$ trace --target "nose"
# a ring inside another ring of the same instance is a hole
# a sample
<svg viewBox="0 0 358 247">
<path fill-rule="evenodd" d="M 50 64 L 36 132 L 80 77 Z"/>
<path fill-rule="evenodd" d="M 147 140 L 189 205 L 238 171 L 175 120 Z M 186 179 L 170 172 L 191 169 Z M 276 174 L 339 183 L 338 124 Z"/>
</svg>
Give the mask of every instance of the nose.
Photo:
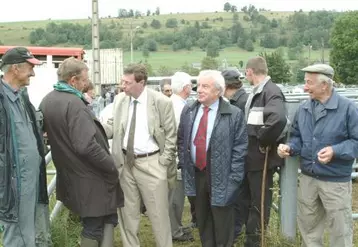
<svg viewBox="0 0 358 247">
<path fill-rule="evenodd" d="M 305 93 L 306 92 L 309 90 L 309 85 L 308 87 L 307 83 L 305 83 L 303 88 Z"/>
</svg>

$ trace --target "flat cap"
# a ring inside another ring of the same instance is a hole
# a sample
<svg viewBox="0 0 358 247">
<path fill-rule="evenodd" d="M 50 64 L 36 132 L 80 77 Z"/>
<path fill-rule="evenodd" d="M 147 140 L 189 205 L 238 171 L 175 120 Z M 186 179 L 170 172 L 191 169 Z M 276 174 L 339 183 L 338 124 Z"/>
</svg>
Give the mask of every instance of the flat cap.
<svg viewBox="0 0 358 247">
<path fill-rule="evenodd" d="M 325 75 L 332 79 L 334 75 L 334 69 L 330 66 L 326 64 L 315 64 L 306 67 L 302 69 L 302 71 L 310 73 L 316 73 Z"/>
<path fill-rule="evenodd" d="M 222 72 L 222 76 L 224 77 L 226 85 L 228 85 L 238 83 L 240 82 L 240 73 L 238 71 L 234 70 L 225 70 L 223 71 Z"/>
</svg>

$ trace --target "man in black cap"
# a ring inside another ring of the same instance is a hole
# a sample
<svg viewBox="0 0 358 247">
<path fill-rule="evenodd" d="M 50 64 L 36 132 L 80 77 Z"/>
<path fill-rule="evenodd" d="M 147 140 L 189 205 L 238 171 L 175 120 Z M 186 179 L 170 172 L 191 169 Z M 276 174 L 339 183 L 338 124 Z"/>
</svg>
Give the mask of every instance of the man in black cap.
<svg viewBox="0 0 358 247">
<path fill-rule="evenodd" d="M 49 233 L 48 201 L 45 157 L 41 129 L 42 118 L 30 102 L 25 86 L 29 85 L 30 77 L 34 76 L 34 65 L 42 64 L 25 47 L 16 47 L 9 50 L 3 55 L 0 67 L 4 74 L 0 79 L 0 201 L 0 224 L 3 231 L 3 246 L 10 247 L 41 246 L 46 247 L 51 245 Z"/>
<path fill-rule="evenodd" d="M 240 108 L 244 113 L 245 110 L 245 105 L 248 98 L 248 95 L 243 87 L 242 88 L 243 84 L 240 79 L 240 75 L 238 71 L 234 70 L 223 70 L 222 74 L 225 80 L 226 87 L 224 95 L 230 102 L 231 104 L 236 106 Z"/>
</svg>

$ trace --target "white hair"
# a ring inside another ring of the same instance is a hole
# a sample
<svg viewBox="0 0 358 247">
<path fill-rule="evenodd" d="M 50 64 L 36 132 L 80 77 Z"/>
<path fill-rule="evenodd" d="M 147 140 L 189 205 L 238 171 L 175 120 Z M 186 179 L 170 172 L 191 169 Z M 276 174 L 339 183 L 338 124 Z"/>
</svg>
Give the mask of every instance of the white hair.
<svg viewBox="0 0 358 247">
<path fill-rule="evenodd" d="M 334 82 L 332 79 L 327 76 L 323 74 L 318 74 L 317 79 L 320 83 L 321 83 L 325 82 L 331 86 L 333 86 Z"/>
<path fill-rule="evenodd" d="M 217 89 L 218 89 L 220 93 L 219 96 L 223 96 L 225 91 L 225 80 L 220 71 L 214 70 L 204 70 L 199 73 L 197 80 L 198 81 L 203 78 L 209 78 L 214 80 L 214 84 Z"/>
<path fill-rule="evenodd" d="M 188 74 L 184 72 L 176 72 L 171 78 L 171 85 L 173 93 L 177 94 L 182 92 L 185 86 L 190 85 L 191 85 L 191 76 Z"/>
</svg>

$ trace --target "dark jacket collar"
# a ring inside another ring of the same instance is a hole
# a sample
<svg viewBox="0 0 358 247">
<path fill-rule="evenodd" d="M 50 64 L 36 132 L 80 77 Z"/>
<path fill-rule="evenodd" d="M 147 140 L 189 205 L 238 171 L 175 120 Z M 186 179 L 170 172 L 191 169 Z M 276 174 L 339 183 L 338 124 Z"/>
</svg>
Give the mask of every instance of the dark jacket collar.
<svg viewBox="0 0 358 247">
<path fill-rule="evenodd" d="M 231 101 L 235 101 L 235 102 L 239 99 L 241 95 L 246 94 L 246 92 L 244 88 L 242 87 L 236 91 L 230 100 Z"/>
<path fill-rule="evenodd" d="M 230 103 L 223 99 L 223 97 L 220 97 L 219 100 L 219 104 L 218 113 L 223 114 L 230 114 L 232 113 L 230 109 L 231 106 Z M 196 111 L 200 106 L 201 104 L 197 99 L 193 104 L 189 106 L 190 111 Z"/>
</svg>

